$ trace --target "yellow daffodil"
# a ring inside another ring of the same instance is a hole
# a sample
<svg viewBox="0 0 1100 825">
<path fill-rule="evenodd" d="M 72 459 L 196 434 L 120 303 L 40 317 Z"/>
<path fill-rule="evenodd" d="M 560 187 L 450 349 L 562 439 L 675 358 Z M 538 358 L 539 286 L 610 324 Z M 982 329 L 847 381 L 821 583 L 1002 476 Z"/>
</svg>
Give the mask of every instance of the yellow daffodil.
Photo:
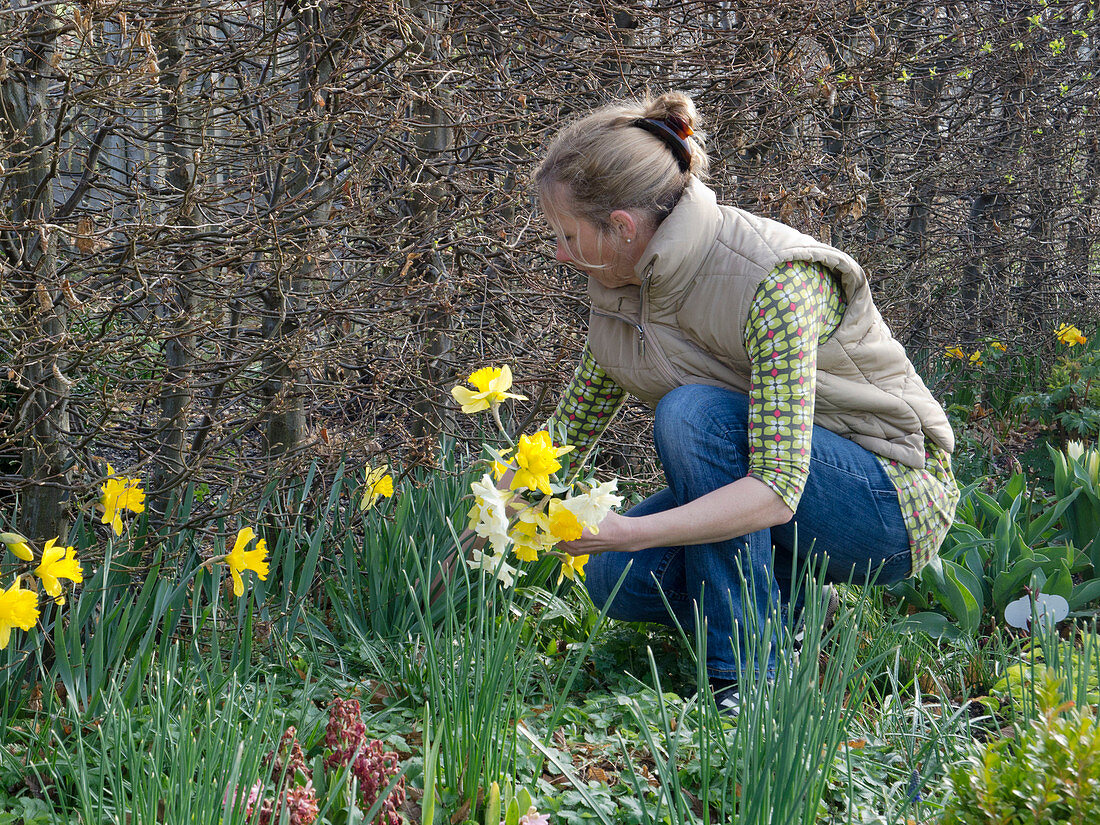
<svg viewBox="0 0 1100 825">
<path fill-rule="evenodd" d="M 550 531 L 550 521 L 541 504 L 523 508 L 516 514 L 515 521 L 508 533 L 514 544 L 517 557 L 522 561 L 531 562 L 536 561 L 540 553 L 553 547 L 560 540 Z"/>
<path fill-rule="evenodd" d="M 508 470 L 508 466 L 504 463 L 494 460 L 491 466 L 491 471 L 495 481 L 500 481 L 500 480 Z M 505 454 L 501 455 L 506 458 Z"/>
<path fill-rule="evenodd" d="M 365 510 L 371 507 L 382 497 L 392 497 L 394 493 L 394 484 L 392 476 L 388 473 L 388 465 L 383 465 L 377 468 L 368 468 L 365 484 L 365 491 L 360 504 L 360 510 Z"/>
<path fill-rule="evenodd" d="M 1007 348 L 1005 344 L 999 341 L 993 341 L 990 345 L 992 349 L 1003 353 L 1007 351 Z"/>
<path fill-rule="evenodd" d="M 29 630 L 34 627 L 40 612 L 37 606 L 37 597 L 33 590 L 21 589 L 18 577 L 8 590 L 0 590 L 0 650 L 5 649 L 9 643 L 11 630 L 17 627 L 25 631 Z"/>
<path fill-rule="evenodd" d="M 547 431 L 540 431 L 531 436 L 521 435 L 514 459 L 519 468 L 511 481 L 510 489 L 514 490 L 521 489 L 538 490 L 547 495 L 552 494 L 549 484 L 549 476 L 561 469 L 561 464 L 556 459 L 572 450 L 572 446 L 557 447 L 552 443 L 550 435 Z"/>
<path fill-rule="evenodd" d="M 1059 341 L 1071 347 L 1079 344 L 1083 345 L 1087 343 L 1087 339 L 1083 334 L 1076 326 L 1063 323 L 1056 329 L 1056 336 Z"/>
<path fill-rule="evenodd" d="M 965 361 L 968 357 L 966 353 L 958 346 L 947 348 L 944 353 L 950 357 Z"/>
<path fill-rule="evenodd" d="M 54 598 L 57 604 L 64 604 L 65 599 L 62 595 L 60 579 L 68 579 L 76 583 L 83 582 L 82 569 L 80 563 L 76 556 L 74 548 L 57 545 L 57 538 L 47 541 L 43 551 L 41 562 L 33 573 L 43 582 L 43 588 L 47 594 Z"/>
<path fill-rule="evenodd" d="M 33 561 L 33 552 L 27 540 L 22 536 L 16 533 L 5 532 L 0 534 L 0 543 L 4 544 L 10 552 L 20 559 L 26 561 Z"/>
<path fill-rule="evenodd" d="M 559 541 L 572 541 L 581 537 L 584 529 L 574 513 L 566 507 L 561 500 L 555 498 L 550 500 L 548 509 L 549 525 L 549 530 Z"/>
<path fill-rule="evenodd" d="M 269 570 L 268 564 L 265 559 L 267 552 L 265 539 L 258 540 L 254 550 L 245 550 L 246 546 L 255 538 L 255 534 L 251 527 L 244 527 L 238 533 L 232 551 L 226 555 L 225 561 L 229 566 L 233 581 L 234 595 L 238 597 L 243 596 L 244 586 L 241 573 L 246 570 L 251 570 L 255 572 L 260 580 L 266 580 Z"/>
<path fill-rule="evenodd" d="M 539 553 L 544 547 L 536 521 L 517 520 L 512 526 L 508 534 L 512 541 L 516 555 L 520 561 L 529 562 L 537 561 Z"/>
<path fill-rule="evenodd" d="M 497 368 L 493 367 L 482 368 L 469 375 L 468 383 L 474 386 L 475 391 L 462 386 L 456 386 L 451 391 L 454 398 L 460 404 L 463 413 L 471 414 L 485 410 L 509 398 L 526 400 L 525 396 L 508 392 L 512 384 L 512 374 L 508 365 Z"/>
<path fill-rule="evenodd" d="M 145 493 L 141 488 L 141 481 L 137 478 L 125 478 L 115 476 L 113 468 L 108 463 L 108 477 L 101 489 L 100 505 L 103 510 L 102 523 L 111 524 L 116 535 L 121 535 L 123 528 L 121 513 L 125 509 L 139 514 L 145 511 Z"/>
<path fill-rule="evenodd" d="M 984 362 L 982 358 L 982 354 L 980 350 L 975 350 L 969 357 L 969 362 L 974 365 L 978 366 L 982 366 Z"/>
<path fill-rule="evenodd" d="M 565 577 L 575 581 L 577 576 L 584 577 L 584 567 L 589 559 L 589 555 L 567 555 L 563 557 L 558 579 L 559 584 Z"/>
</svg>

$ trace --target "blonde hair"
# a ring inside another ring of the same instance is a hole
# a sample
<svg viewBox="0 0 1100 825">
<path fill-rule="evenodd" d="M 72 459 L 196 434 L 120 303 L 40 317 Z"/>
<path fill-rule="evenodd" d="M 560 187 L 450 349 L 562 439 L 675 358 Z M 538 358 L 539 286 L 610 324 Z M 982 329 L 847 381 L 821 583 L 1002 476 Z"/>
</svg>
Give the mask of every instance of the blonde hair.
<svg viewBox="0 0 1100 825">
<path fill-rule="evenodd" d="M 640 210 L 655 226 L 673 209 L 692 175 L 704 179 L 709 165 L 697 111 L 691 98 L 680 92 L 667 92 L 655 98 L 618 102 L 601 108 L 571 123 L 555 136 L 534 174 L 534 181 L 540 202 L 553 201 L 560 186 L 571 199 L 571 210 L 606 232 L 611 212 L 620 209 Z M 672 149 L 660 138 L 633 123 L 642 118 L 682 123 L 691 129 L 686 140 L 691 150 L 688 168 L 683 169 Z"/>
</svg>

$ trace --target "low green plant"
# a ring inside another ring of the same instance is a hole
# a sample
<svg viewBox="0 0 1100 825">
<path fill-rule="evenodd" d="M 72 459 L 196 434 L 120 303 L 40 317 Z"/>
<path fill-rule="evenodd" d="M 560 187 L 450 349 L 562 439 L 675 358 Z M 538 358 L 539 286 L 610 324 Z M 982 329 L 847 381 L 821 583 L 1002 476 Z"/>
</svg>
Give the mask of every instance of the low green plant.
<svg viewBox="0 0 1100 825">
<path fill-rule="evenodd" d="M 989 632 L 992 622 L 1003 618 L 1005 607 L 1030 586 L 1032 592 L 1062 595 L 1075 610 L 1100 595 L 1093 581 L 1078 581 L 1080 574 L 1090 569 L 1088 560 L 1067 538 L 1060 525 L 1074 498 L 1046 501 L 1022 474 L 1016 474 L 999 490 L 991 494 L 982 490 L 980 482 L 968 485 L 962 490 L 954 521 L 937 559 L 923 569 L 919 577 L 890 586 L 890 592 L 918 612 L 908 618 L 911 626 L 934 635 L 973 638 Z"/>
<path fill-rule="evenodd" d="M 1027 721 L 1037 718 L 1041 711 L 1038 702 L 1045 680 L 1057 679 L 1064 699 L 1085 707 L 1100 704 L 1100 637 L 1095 619 L 1089 623 L 1072 626 L 1072 632 L 1068 633 L 1048 624 L 1039 627 L 1027 646 L 1016 654 L 1002 655 L 996 665 L 1001 676 L 992 687 L 991 694 L 1009 701 L 1012 713 Z"/>
<path fill-rule="evenodd" d="M 954 765 L 947 776 L 952 794 L 944 808 L 941 825 L 999 825 L 1017 822 L 1052 822 L 1081 825 L 1095 822 L 1096 812 L 1100 810 L 1100 729 L 1090 708 L 1063 699 L 1062 680 L 1049 673 L 1037 690 L 1041 716 L 1025 726 L 1019 727 L 1014 738 L 1004 738 L 979 747 L 966 760 Z"/>
<path fill-rule="evenodd" d="M 1074 351 L 1071 344 L 1065 343 L 1071 350 L 1058 358 L 1047 373 L 1049 377 L 1044 391 L 1019 395 L 1014 401 L 1015 406 L 1040 420 L 1054 425 L 1063 443 L 1073 438 L 1096 439 L 1100 434 L 1100 336 L 1094 334 L 1090 339 L 1085 339 L 1079 350 Z"/>
<path fill-rule="evenodd" d="M 1100 597 L 1100 449 L 1094 444 L 1087 446 L 1079 442 L 1072 442 L 1063 450 L 1049 449 L 1054 466 L 1054 488 L 1056 500 L 1067 503 L 1062 520 L 1066 539 L 1088 556 L 1093 568 L 1092 598 Z"/>
<path fill-rule="evenodd" d="M 420 591 L 409 584 L 434 575 L 440 563 L 455 551 L 456 539 L 453 521 L 465 514 L 461 503 L 473 474 L 469 472 L 416 471 L 405 478 L 401 494 L 389 508 L 371 508 L 360 515 L 356 506 L 334 512 L 326 541 L 330 548 L 331 560 L 321 559 L 325 594 L 331 607 L 325 619 L 339 637 L 353 640 L 361 648 L 403 640 L 419 626 L 413 602 L 422 609 L 433 610 L 423 602 Z M 461 465 L 465 460 L 452 444 L 441 447 L 445 465 Z"/>
</svg>

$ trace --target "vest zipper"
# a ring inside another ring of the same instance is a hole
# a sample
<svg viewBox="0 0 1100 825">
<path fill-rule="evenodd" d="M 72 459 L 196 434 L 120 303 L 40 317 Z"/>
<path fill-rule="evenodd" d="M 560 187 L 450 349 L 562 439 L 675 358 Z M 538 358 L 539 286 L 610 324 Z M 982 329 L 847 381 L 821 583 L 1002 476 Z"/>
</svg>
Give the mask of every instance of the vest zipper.
<svg viewBox="0 0 1100 825">
<path fill-rule="evenodd" d="M 640 289 L 640 314 L 638 326 L 639 338 L 642 344 L 642 356 L 644 357 L 644 344 L 645 340 L 644 327 L 647 316 L 647 294 L 652 268 L 652 264 L 645 269 Z M 682 382 L 678 374 L 658 343 L 654 345 L 654 361 L 666 380 L 674 387 L 679 386 Z"/>
<path fill-rule="evenodd" d="M 594 314 L 618 320 L 631 326 L 636 329 L 641 353 L 644 358 L 645 350 L 645 336 L 642 324 L 626 315 L 621 313 L 617 313 L 597 308 L 593 308 Z"/>
</svg>

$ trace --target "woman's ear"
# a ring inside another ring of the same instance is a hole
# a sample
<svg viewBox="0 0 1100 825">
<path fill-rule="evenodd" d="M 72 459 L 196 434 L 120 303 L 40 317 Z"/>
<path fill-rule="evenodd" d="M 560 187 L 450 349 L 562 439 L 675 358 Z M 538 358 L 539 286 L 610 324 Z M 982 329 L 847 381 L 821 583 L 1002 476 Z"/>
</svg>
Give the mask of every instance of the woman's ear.
<svg viewBox="0 0 1100 825">
<path fill-rule="evenodd" d="M 637 237 L 639 227 L 633 215 L 629 212 L 625 210 L 616 210 L 611 213 L 610 218 L 611 225 L 618 234 L 621 241 L 625 243 L 631 243 Z"/>
</svg>

